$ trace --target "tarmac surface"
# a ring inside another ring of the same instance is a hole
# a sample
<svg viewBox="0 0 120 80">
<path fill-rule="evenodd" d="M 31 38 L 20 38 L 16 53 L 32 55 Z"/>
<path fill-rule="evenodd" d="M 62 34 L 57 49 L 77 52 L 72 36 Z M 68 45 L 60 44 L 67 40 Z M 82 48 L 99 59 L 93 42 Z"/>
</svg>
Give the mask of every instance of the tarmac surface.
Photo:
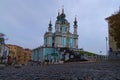
<svg viewBox="0 0 120 80">
<path fill-rule="evenodd" d="M 120 80 L 120 61 L 113 61 L 111 62 L 76 62 L 61 64 L 54 64 L 44 65 L 22 66 L 10 66 L 0 67 L 0 80 Z"/>
</svg>

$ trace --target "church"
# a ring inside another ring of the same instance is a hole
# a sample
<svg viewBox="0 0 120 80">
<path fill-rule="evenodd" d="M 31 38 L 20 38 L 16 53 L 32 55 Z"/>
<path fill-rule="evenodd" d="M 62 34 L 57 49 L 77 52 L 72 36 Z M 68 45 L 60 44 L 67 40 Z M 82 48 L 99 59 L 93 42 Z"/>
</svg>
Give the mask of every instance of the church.
<svg viewBox="0 0 120 80">
<path fill-rule="evenodd" d="M 32 50 L 32 61 L 39 61 L 41 62 L 47 60 L 54 62 L 60 61 L 61 59 L 63 60 L 67 60 L 74 57 L 73 55 L 74 55 L 76 50 L 78 50 L 78 37 L 77 28 L 78 28 L 76 16 L 75 19 L 73 22 L 73 32 L 70 32 L 70 24 L 66 18 L 66 16 L 64 12 L 64 10 L 63 8 L 61 14 L 59 11 L 58 14 L 57 19 L 55 23 L 55 32 L 53 32 L 53 28 L 52 25 L 51 20 L 50 20 L 48 28 L 48 30 L 44 35 L 44 42 L 43 46 L 38 47 Z"/>
</svg>

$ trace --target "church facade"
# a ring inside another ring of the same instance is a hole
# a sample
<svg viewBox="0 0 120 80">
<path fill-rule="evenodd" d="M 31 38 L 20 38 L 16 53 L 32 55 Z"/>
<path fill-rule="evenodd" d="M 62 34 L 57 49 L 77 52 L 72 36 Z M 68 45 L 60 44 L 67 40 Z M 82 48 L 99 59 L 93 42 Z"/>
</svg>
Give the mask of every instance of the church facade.
<svg viewBox="0 0 120 80">
<path fill-rule="evenodd" d="M 76 17 L 75 18 L 73 28 L 73 33 L 70 32 L 70 24 L 66 18 L 66 16 L 64 12 L 64 9 L 62 9 L 61 15 L 59 11 L 58 13 L 57 20 L 56 19 L 55 26 L 55 32 L 53 32 L 53 28 L 52 25 L 51 20 L 50 20 L 48 28 L 48 30 L 44 35 L 44 42 L 43 46 L 41 46 L 37 48 L 33 49 L 32 54 L 32 60 L 35 61 L 42 61 L 46 60 L 53 61 L 58 61 L 64 58 L 65 59 L 67 60 L 69 57 L 69 53 L 73 53 L 73 51 L 78 49 L 78 36 L 77 29 L 78 27 Z M 67 56 L 62 56 L 65 55 Z"/>
</svg>

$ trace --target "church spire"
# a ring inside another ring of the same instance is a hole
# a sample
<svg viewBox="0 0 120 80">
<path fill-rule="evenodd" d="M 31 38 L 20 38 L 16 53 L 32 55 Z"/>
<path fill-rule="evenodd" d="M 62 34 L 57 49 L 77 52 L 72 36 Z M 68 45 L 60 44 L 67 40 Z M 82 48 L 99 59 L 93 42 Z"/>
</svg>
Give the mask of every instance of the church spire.
<svg viewBox="0 0 120 80">
<path fill-rule="evenodd" d="M 64 13 L 64 6 L 62 6 L 62 13 Z"/>
<path fill-rule="evenodd" d="M 59 22 L 60 18 L 60 12 L 58 10 L 58 14 L 57 19 Z"/>
<path fill-rule="evenodd" d="M 50 20 L 48 30 L 50 33 L 52 31 L 52 27 L 51 18 Z"/>
<path fill-rule="evenodd" d="M 50 18 L 49 28 L 50 27 L 52 27 L 51 20 Z"/>
<path fill-rule="evenodd" d="M 64 12 L 64 6 L 62 9 L 62 14 L 61 12 L 60 19 L 62 24 L 65 24 L 66 19 L 65 18 L 66 16 Z"/>
<path fill-rule="evenodd" d="M 58 11 L 58 16 L 60 16 L 60 11 Z"/>
<path fill-rule="evenodd" d="M 75 22 L 76 20 L 76 15 L 75 17 Z"/>
<path fill-rule="evenodd" d="M 77 26 L 77 20 L 75 15 L 74 27 L 75 26 Z"/>
</svg>

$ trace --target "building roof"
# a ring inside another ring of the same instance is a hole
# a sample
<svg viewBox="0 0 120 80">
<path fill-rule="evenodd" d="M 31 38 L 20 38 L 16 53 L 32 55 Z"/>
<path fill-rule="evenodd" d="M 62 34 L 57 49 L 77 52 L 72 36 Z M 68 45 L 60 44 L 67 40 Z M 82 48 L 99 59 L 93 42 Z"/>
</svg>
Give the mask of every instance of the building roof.
<svg viewBox="0 0 120 80">
<path fill-rule="evenodd" d="M 107 20 L 113 20 L 119 17 L 120 19 L 120 10 L 116 12 L 110 16 L 104 19 Z"/>
</svg>

